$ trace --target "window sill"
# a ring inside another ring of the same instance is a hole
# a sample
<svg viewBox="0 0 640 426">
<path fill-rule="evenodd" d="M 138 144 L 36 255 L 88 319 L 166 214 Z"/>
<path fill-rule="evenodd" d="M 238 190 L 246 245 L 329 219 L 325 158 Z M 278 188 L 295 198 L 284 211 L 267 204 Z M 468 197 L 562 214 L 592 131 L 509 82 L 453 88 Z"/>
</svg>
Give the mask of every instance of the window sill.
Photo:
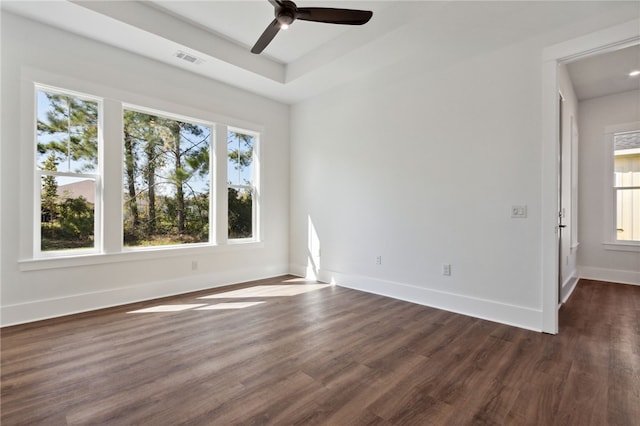
<svg viewBox="0 0 640 426">
<path fill-rule="evenodd" d="M 617 251 L 634 252 L 640 252 L 640 242 L 604 242 L 603 245 L 605 250 Z"/>
<path fill-rule="evenodd" d="M 18 261 L 20 271 L 33 271 L 63 268 L 68 268 L 138 261 L 183 257 L 187 256 L 206 255 L 232 251 L 264 248 L 264 242 L 253 241 L 239 241 L 226 245 L 203 245 L 184 247 L 160 248 L 156 247 L 127 249 L 117 253 L 96 253 L 71 256 L 49 257 L 33 259 L 26 259 Z"/>
</svg>

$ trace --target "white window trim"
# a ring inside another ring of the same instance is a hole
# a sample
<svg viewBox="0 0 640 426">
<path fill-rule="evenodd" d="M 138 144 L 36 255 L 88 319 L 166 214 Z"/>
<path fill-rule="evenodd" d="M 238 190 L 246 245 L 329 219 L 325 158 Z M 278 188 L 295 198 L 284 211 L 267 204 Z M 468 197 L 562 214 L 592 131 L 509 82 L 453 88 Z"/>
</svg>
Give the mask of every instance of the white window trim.
<svg viewBox="0 0 640 426">
<path fill-rule="evenodd" d="M 157 259 L 183 257 L 190 263 L 193 256 L 201 256 L 212 255 L 240 250 L 251 250 L 264 248 L 264 242 L 255 241 L 242 244 L 215 245 L 207 244 L 195 244 L 179 246 L 145 248 L 124 251 L 117 253 L 97 253 L 69 256 L 19 260 L 18 263 L 20 271 L 31 271 L 88 266 L 102 264 L 113 264 Z"/>
<path fill-rule="evenodd" d="M 103 128 L 103 117 L 104 105 L 103 98 L 73 90 L 69 90 L 49 85 L 34 82 L 32 86 L 34 104 L 33 102 L 32 120 L 33 132 L 32 159 L 34 174 L 34 188 L 33 195 L 34 199 L 33 220 L 34 231 L 33 246 L 33 258 L 69 257 L 100 253 L 102 249 L 102 234 L 103 226 L 102 222 L 103 152 L 104 141 Z M 35 153 L 37 146 L 37 121 L 38 107 L 37 96 L 38 90 L 59 95 L 75 97 L 82 100 L 94 102 L 98 105 L 98 127 L 97 142 L 98 160 L 96 172 L 89 174 L 85 173 L 57 172 L 39 170 Z M 43 175 L 52 175 L 93 179 L 95 183 L 94 224 L 94 248 L 82 249 L 65 251 L 61 250 L 41 251 L 41 179 Z"/>
<path fill-rule="evenodd" d="M 250 189 L 252 192 L 252 237 L 246 238 L 227 238 L 227 244 L 243 244 L 261 241 L 262 237 L 260 233 L 260 153 L 261 140 L 260 142 L 261 133 L 250 129 L 232 126 L 226 127 L 225 140 L 226 142 L 228 132 L 234 132 L 248 135 L 254 137 L 253 152 L 252 173 L 253 185 L 233 185 L 227 183 L 227 172 L 225 169 L 225 184 L 224 195 L 226 201 L 227 193 L 229 187 L 236 188 Z M 227 147 L 225 143 L 225 159 L 224 163 L 226 168 L 227 162 Z M 224 230 L 227 234 L 228 225 Z M 228 205 L 224 211 L 228 212 Z"/>
<path fill-rule="evenodd" d="M 226 141 L 227 128 L 239 129 L 256 137 L 258 147 L 265 134 L 264 126 L 255 123 L 164 100 L 106 86 L 93 82 L 69 77 L 30 67 L 24 67 L 22 71 L 22 98 L 20 127 L 22 138 L 34 142 L 22 144 L 20 163 L 25 171 L 20 177 L 23 188 L 32 190 L 24 191 L 20 201 L 21 220 L 19 227 L 23 236 L 20 244 L 18 266 L 21 271 L 31 271 L 117 263 L 143 260 L 213 254 L 241 250 L 252 250 L 264 248 L 258 211 L 254 221 L 254 237 L 250 239 L 227 240 L 227 213 L 226 144 L 216 141 Z M 125 105 L 131 106 L 148 105 L 142 109 L 149 111 L 171 111 L 170 117 L 186 117 L 199 123 L 214 123 L 211 158 L 215 162 L 214 191 L 217 203 L 211 203 L 214 234 L 209 243 L 124 249 L 122 242 L 122 207 L 118 209 L 119 214 L 103 214 L 105 204 L 122 206 L 122 165 L 123 159 L 122 140 L 122 113 Z M 56 90 L 64 94 L 78 94 L 81 98 L 100 101 L 99 125 L 102 133 L 99 143 L 100 161 L 98 165 L 101 179 L 99 186 L 106 201 L 100 208 L 96 207 L 96 223 L 100 223 L 100 245 L 96 244 L 95 249 L 45 256 L 35 257 L 35 236 L 40 234 L 39 223 L 40 183 L 34 172 L 36 160 L 35 149 L 36 138 L 37 92 L 36 86 L 40 88 Z M 257 150 L 254 167 L 255 203 L 259 203 L 260 152 Z M 105 145 L 114 144 L 121 149 L 105 150 Z"/>
<path fill-rule="evenodd" d="M 640 121 L 605 126 L 605 141 L 604 146 L 605 152 L 604 156 L 605 160 L 604 199 L 604 220 L 603 243 L 604 250 L 634 252 L 640 252 L 640 241 L 625 241 L 617 240 L 616 225 L 616 189 L 614 185 L 614 138 L 615 134 L 640 130 Z"/>
<path fill-rule="evenodd" d="M 168 119 L 180 121 L 210 128 L 209 161 L 209 221 L 209 229 L 208 242 L 183 245 L 173 245 L 141 247 L 122 247 L 121 252 L 129 252 L 145 250 L 157 250 L 177 248 L 186 246 L 211 245 L 216 245 L 218 242 L 216 238 L 216 225 L 215 212 L 217 204 L 211 201 L 217 199 L 216 195 L 219 190 L 216 180 L 217 156 L 217 127 L 220 125 L 213 122 L 193 117 L 168 112 L 122 102 L 122 116 L 125 110 L 133 111 Z M 124 205 L 121 201 L 120 206 Z"/>
<path fill-rule="evenodd" d="M 35 187 L 34 194 L 34 258 L 49 258 L 58 257 L 77 256 L 100 253 L 102 245 L 102 230 L 103 228 L 101 218 L 102 204 L 102 180 L 100 175 L 94 174 L 55 172 L 36 170 L 36 176 L 34 180 Z M 41 197 L 39 197 L 41 189 L 41 180 L 43 176 L 62 176 L 78 178 L 86 178 L 94 181 L 94 247 L 85 249 L 63 250 L 56 250 L 42 251 L 41 248 Z"/>
</svg>

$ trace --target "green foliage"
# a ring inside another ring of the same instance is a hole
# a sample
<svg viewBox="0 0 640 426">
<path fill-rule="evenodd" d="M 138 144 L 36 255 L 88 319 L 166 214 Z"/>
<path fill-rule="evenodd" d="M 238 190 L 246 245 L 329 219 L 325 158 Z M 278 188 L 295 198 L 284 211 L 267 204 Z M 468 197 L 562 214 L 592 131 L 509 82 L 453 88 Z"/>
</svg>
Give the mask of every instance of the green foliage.
<svg viewBox="0 0 640 426">
<path fill-rule="evenodd" d="M 51 222 L 57 218 L 58 204 L 58 196 L 57 191 L 58 187 L 55 176 L 50 175 L 46 175 L 42 178 L 41 211 L 42 222 Z M 43 170 L 50 171 L 57 171 L 57 161 L 54 153 L 52 152 L 43 164 Z"/>
<path fill-rule="evenodd" d="M 204 242 L 208 241 L 209 231 L 209 193 L 203 193 L 190 198 L 187 207 L 186 234 L 191 235 L 199 242 Z"/>
<path fill-rule="evenodd" d="M 124 245 L 180 244 L 190 242 L 208 241 L 209 201 L 208 189 L 210 137 L 210 130 L 203 126 L 126 109 L 124 113 L 125 161 L 124 168 L 125 186 Z"/>
<path fill-rule="evenodd" d="M 254 137 L 246 134 L 230 131 L 227 137 L 227 154 L 229 162 L 238 173 L 237 177 L 228 169 L 228 182 L 230 185 L 228 188 L 228 237 L 232 239 L 249 238 L 253 237 L 253 194 L 249 188 L 252 184 L 251 179 L 251 174 L 243 175 L 244 169 L 251 166 L 253 162 L 254 145 Z"/>
<path fill-rule="evenodd" d="M 74 97 L 49 93 L 44 92 L 48 102 L 46 113 L 46 119 L 37 121 L 38 141 L 37 149 L 40 154 L 55 154 L 57 159 L 66 159 L 69 163 L 73 162 L 78 169 L 74 172 L 92 171 L 96 169 L 98 146 L 97 140 L 98 132 L 98 106 L 96 102 L 86 101 Z"/>
<path fill-rule="evenodd" d="M 231 147 L 228 150 L 228 157 L 231 162 L 235 164 L 235 170 L 241 170 L 251 165 L 253 160 L 253 137 L 245 134 L 233 132 L 229 132 L 227 144 Z"/>
<path fill-rule="evenodd" d="M 246 238 L 252 237 L 252 203 L 253 205 L 252 194 L 249 192 L 242 192 L 232 188 L 228 188 L 228 237 L 233 239 Z"/>
<path fill-rule="evenodd" d="M 60 225 L 62 238 L 69 239 L 75 239 L 83 241 L 88 241 L 93 238 L 94 224 L 94 206 L 83 197 L 77 198 L 66 198 L 60 205 Z"/>
<path fill-rule="evenodd" d="M 56 202 L 54 208 L 56 213 L 47 218 L 43 210 L 41 228 L 41 248 L 43 251 L 50 250 L 57 250 L 84 247 L 92 247 L 94 235 L 94 205 L 81 196 L 77 198 L 64 198 Z"/>
</svg>

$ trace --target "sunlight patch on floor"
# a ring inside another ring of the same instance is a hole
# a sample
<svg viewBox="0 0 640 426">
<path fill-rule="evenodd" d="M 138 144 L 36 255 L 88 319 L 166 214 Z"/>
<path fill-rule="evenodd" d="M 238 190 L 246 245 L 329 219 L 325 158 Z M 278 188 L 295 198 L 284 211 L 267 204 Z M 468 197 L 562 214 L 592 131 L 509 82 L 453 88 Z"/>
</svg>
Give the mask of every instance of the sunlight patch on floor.
<svg viewBox="0 0 640 426">
<path fill-rule="evenodd" d="M 219 293 L 201 297 L 198 299 L 240 298 L 263 297 L 274 297 L 293 296 L 309 292 L 328 287 L 331 285 L 327 284 L 302 284 L 300 285 L 272 285 L 256 286 L 227 292 Z"/>
<path fill-rule="evenodd" d="M 288 285 L 269 285 L 257 286 L 246 288 L 200 297 L 197 299 L 255 298 L 282 297 L 298 295 L 332 286 L 329 284 L 290 284 Z M 216 303 L 209 305 L 205 303 L 197 304 L 188 304 L 160 305 L 128 312 L 129 313 L 150 313 L 177 312 L 189 310 L 204 310 L 208 311 L 217 310 L 241 309 L 265 303 L 264 301 L 251 301 L 249 302 L 236 302 Z"/>
<path fill-rule="evenodd" d="M 263 300 L 258 302 L 236 302 L 220 303 L 197 308 L 194 310 L 217 310 L 236 309 L 240 309 L 253 306 L 260 304 L 265 303 Z"/>
<path fill-rule="evenodd" d="M 168 312 L 175 312 L 187 310 L 196 308 L 206 306 L 206 304 L 181 304 L 179 305 L 160 305 L 128 312 L 129 313 L 147 313 Z"/>
</svg>

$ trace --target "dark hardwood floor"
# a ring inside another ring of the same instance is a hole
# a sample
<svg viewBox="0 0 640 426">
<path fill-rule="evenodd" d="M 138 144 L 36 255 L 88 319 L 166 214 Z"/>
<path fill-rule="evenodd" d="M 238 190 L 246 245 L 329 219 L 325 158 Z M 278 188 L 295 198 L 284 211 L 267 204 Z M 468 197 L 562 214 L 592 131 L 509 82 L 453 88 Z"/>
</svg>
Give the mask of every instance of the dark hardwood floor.
<svg viewBox="0 0 640 426">
<path fill-rule="evenodd" d="M 406 425 L 640 425 L 640 287 L 582 280 L 561 313 L 560 335 L 550 336 L 339 287 L 298 287 L 304 283 L 284 277 L 60 318 L 1 329 L 1 425 L 157 425 L 304 424 L 349 425 L 381 424 Z M 170 312 L 131 312 L 161 305 L 175 305 Z M 248 306 L 236 304 L 246 302 L 265 302 Z"/>
</svg>

